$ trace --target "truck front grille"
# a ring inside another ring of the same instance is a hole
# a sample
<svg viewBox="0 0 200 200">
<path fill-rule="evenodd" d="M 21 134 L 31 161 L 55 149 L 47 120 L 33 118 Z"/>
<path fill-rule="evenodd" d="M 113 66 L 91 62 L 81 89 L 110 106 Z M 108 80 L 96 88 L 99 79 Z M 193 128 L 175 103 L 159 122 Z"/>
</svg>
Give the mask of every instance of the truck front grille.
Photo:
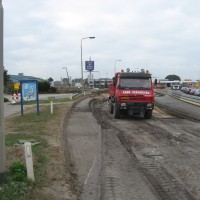
<svg viewBox="0 0 200 200">
<path fill-rule="evenodd" d="M 136 100 L 141 101 L 145 100 L 145 97 L 142 95 L 138 96 L 123 96 L 122 95 L 121 100 L 129 100 L 138 101 Z"/>
</svg>

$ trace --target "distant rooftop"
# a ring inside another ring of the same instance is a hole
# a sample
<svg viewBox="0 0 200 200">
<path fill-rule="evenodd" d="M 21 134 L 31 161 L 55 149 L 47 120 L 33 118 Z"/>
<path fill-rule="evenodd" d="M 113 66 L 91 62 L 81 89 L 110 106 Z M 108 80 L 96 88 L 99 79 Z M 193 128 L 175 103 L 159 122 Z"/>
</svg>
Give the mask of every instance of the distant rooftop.
<svg viewBox="0 0 200 200">
<path fill-rule="evenodd" d="M 22 73 L 17 74 L 19 75 L 8 75 L 10 76 L 10 80 L 11 80 L 15 83 L 17 83 L 21 81 L 22 80 L 31 80 L 44 81 L 44 79 L 39 78 L 32 76 L 26 76 Z"/>
</svg>

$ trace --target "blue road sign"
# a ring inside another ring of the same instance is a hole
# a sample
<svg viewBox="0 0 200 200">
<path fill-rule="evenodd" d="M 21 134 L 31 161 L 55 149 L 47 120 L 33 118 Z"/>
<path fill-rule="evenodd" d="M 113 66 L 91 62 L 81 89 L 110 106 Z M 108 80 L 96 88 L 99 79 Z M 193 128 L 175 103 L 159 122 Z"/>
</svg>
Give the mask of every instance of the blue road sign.
<svg viewBox="0 0 200 200">
<path fill-rule="evenodd" d="M 93 71 L 94 69 L 94 61 L 85 61 L 85 69 L 88 71 Z"/>
</svg>

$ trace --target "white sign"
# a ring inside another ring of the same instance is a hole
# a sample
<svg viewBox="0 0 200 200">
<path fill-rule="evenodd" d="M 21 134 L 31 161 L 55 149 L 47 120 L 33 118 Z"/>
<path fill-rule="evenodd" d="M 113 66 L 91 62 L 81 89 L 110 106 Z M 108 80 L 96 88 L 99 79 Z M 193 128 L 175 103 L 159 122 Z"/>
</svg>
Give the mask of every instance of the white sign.
<svg viewBox="0 0 200 200">
<path fill-rule="evenodd" d="M 121 93 L 124 94 L 137 94 L 150 95 L 151 94 L 150 91 L 143 91 L 139 90 L 141 91 L 129 90 L 125 90 Z"/>
</svg>

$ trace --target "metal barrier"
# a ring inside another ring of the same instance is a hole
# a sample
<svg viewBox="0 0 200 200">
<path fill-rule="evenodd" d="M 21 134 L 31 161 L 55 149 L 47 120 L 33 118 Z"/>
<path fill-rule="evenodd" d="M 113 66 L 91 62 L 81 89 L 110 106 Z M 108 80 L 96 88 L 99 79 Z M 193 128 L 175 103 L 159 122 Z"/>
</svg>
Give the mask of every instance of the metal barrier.
<svg viewBox="0 0 200 200">
<path fill-rule="evenodd" d="M 11 96 L 11 100 L 12 104 L 14 104 L 18 102 L 20 102 L 21 99 L 20 94 L 21 93 L 12 93 Z"/>
</svg>

